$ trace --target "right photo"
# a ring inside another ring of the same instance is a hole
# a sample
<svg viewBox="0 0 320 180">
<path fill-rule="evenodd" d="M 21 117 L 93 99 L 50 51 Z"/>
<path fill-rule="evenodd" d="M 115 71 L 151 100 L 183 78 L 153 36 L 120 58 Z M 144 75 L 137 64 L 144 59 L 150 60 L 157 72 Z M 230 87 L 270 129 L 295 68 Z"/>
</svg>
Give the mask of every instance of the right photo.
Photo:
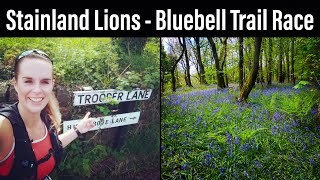
<svg viewBox="0 0 320 180">
<path fill-rule="evenodd" d="M 320 37 L 162 37 L 160 42 L 161 46 L 161 75 L 161 179 L 263 179 L 318 179 L 320 175 L 320 50 Z"/>
</svg>

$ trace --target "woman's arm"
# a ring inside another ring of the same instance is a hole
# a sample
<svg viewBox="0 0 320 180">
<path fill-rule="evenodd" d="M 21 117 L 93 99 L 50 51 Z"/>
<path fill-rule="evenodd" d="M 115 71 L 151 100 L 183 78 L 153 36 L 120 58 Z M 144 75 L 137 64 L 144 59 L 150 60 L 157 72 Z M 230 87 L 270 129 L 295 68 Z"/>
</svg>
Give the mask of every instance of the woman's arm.
<svg viewBox="0 0 320 180">
<path fill-rule="evenodd" d="M 89 111 L 82 120 L 78 123 L 77 128 L 81 134 L 88 132 L 90 129 L 94 127 L 93 119 L 88 117 L 90 116 L 90 112 Z M 73 129 L 70 130 L 60 135 L 59 136 L 60 141 L 62 142 L 62 146 L 65 147 L 78 137 L 78 136 L 75 130 Z"/>
<path fill-rule="evenodd" d="M 9 120 L 1 115 L 0 116 L 0 162 L 8 155 L 13 146 L 13 140 L 14 142 L 13 133 L 13 129 L 11 124 Z"/>
</svg>

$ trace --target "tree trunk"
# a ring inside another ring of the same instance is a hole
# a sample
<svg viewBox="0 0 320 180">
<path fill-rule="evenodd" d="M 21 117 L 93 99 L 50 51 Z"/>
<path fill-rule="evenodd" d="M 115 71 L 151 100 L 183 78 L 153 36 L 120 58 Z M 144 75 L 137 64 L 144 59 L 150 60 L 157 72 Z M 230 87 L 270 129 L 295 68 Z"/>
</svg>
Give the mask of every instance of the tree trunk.
<svg viewBox="0 0 320 180">
<path fill-rule="evenodd" d="M 319 98 L 318 110 L 317 117 L 319 123 L 320 121 L 320 98 Z"/>
<path fill-rule="evenodd" d="M 245 82 L 246 78 L 246 74 L 245 71 L 246 73 L 246 68 L 247 67 L 243 66 L 243 82 Z"/>
<path fill-rule="evenodd" d="M 176 90 L 176 85 L 175 72 L 174 74 L 175 69 L 171 69 L 172 85 L 172 91 L 175 92 Z"/>
<path fill-rule="evenodd" d="M 214 61 L 215 59 L 216 72 L 218 84 L 218 90 L 219 88 L 223 88 L 227 87 L 225 85 L 224 78 L 224 74 L 221 68 L 220 67 L 219 61 L 216 48 L 215 44 L 213 40 L 213 38 L 209 37 L 207 37 L 208 40 L 210 44 L 212 50 L 212 54 Z"/>
<path fill-rule="evenodd" d="M 190 68 L 188 54 L 186 46 L 186 41 L 184 37 L 183 40 L 183 44 L 185 51 L 186 68 L 186 82 L 187 86 L 192 87 L 190 76 Z"/>
<path fill-rule="evenodd" d="M 228 37 L 226 37 L 223 41 L 223 59 L 221 67 L 222 71 L 225 70 L 225 72 L 226 72 L 226 67 L 227 61 L 226 63 L 227 51 L 227 41 Z M 226 78 L 225 83 L 225 87 L 228 87 L 228 83 L 227 74 L 228 73 L 223 73 L 225 74 L 225 80 Z"/>
<path fill-rule="evenodd" d="M 263 74 L 263 67 L 262 63 L 263 65 L 262 60 L 262 54 L 261 57 L 258 59 L 260 59 L 259 68 L 260 82 L 260 83 L 264 83 Z"/>
<path fill-rule="evenodd" d="M 230 87 L 228 85 L 228 77 L 226 73 L 225 76 L 226 87 Z"/>
<path fill-rule="evenodd" d="M 269 40 L 269 50 L 268 54 L 269 52 L 268 61 L 268 79 L 267 84 L 270 85 L 272 84 L 272 39 L 271 37 L 267 40 Z"/>
<path fill-rule="evenodd" d="M 295 86 L 295 82 L 294 69 L 294 55 L 295 57 L 294 48 L 294 43 L 295 39 L 293 37 L 291 40 L 291 81 Z"/>
<path fill-rule="evenodd" d="M 252 67 L 250 75 L 243 88 L 241 89 L 240 96 L 238 99 L 238 101 L 246 101 L 255 83 L 259 69 L 259 61 L 260 51 L 261 47 L 262 37 L 256 37 L 255 40 L 254 52 L 254 56 L 253 67 Z"/>
<path fill-rule="evenodd" d="M 289 52 L 290 48 L 289 50 L 290 46 L 289 48 L 286 48 L 286 75 L 287 83 L 291 82 L 290 81 L 290 69 L 289 71 L 290 67 L 289 69 L 290 63 Z M 289 45 L 289 43 L 287 42 L 285 43 Z"/>
<path fill-rule="evenodd" d="M 179 59 L 174 60 L 174 62 L 171 68 L 172 84 L 172 91 L 175 92 L 176 90 L 176 82 L 174 72 L 178 63 L 182 58 L 185 50 L 186 50 L 186 47 L 184 46 L 183 45 L 179 37 L 178 39 L 180 44 L 183 48 L 183 49 L 179 57 L 177 58 Z"/>
<path fill-rule="evenodd" d="M 200 38 L 198 37 L 193 38 L 195 39 L 197 52 L 197 61 L 199 66 L 199 70 L 200 84 L 207 84 L 206 80 L 205 79 L 205 73 L 204 66 L 202 62 L 201 54 L 200 43 Z"/>
<path fill-rule="evenodd" d="M 283 65 L 282 67 L 283 63 L 282 65 L 283 59 L 283 38 L 280 37 L 279 52 L 279 69 L 278 74 L 279 72 L 278 77 L 278 81 L 279 83 L 283 83 L 284 82 L 283 77 L 283 69 L 282 71 Z"/>
<path fill-rule="evenodd" d="M 164 73 L 163 62 L 165 61 L 161 61 L 160 64 L 160 70 L 161 74 L 160 77 L 161 93 L 164 93 L 165 89 L 164 88 Z M 160 38 L 160 59 L 163 58 L 164 58 L 163 53 L 162 38 Z"/>
</svg>

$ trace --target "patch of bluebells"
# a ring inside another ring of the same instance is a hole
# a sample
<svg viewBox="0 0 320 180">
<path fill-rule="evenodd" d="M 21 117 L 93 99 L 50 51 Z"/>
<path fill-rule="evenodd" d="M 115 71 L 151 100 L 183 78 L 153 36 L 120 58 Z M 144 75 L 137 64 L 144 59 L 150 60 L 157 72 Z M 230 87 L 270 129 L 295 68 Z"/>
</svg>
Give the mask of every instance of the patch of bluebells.
<svg viewBox="0 0 320 180">
<path fill-rule="evenodd" d="M 248 152 L 251 146 L 249 143 L 246 143 L 242 145 L 241 148 L 243 151 Z"/>
<path fill-rule="evenodd" d="M 318 109 L 317 108 L 313 108 L 310 110 L 310 114 L 314 116 L 317 115 L 318 111 Z"/>
<path fill-rule="evenodd" d="M 284 119 L 285 119 L 285 114 L 282 114 L 278 112 L 276 112 L 273 114 L 273 118 L 271 118 L 275 121 L 278 121 Z"/>
<path fill-rule="evenodd" d="M 183 132 L 181 137 L 186 139 L 179 139 L 176 144 L 181 147 L 190 144 L 188 151 L 191 155 L 187 158 L 194 156 L 195 152 L 192 146 L 195 145 L 199 146 L 204 145 L 208 150 L 202 157 L 201 165 L 213 168 L 219 164 L 221 156 L 225 156 L 225 152 L 230 157 L 240 151 L 247 152 L 258 147 L 258 142 L 255 146 L 255 142 L 241 140 L 238 135 L 245 129 L 267 128 L 271 131 L 271 135 L 266 133 L 261 136 L 256 136 L 262 151 L 259 153 L 266 153 L 258 160 L 249 160 L 245 163 L 241 161 L 240 165 L 246 166 L 239 169 L 237 165 L 233 167 L 231 173 L 235 178 L 238 172 L 238 178 L 244 177 L 251 178 L 256 177 L 257 173 L 262 173 L 268 177 L 272 170 L 266 169 L 264 162 L 271 162 L 275 152 L 279 148 L 271 149 L 278 145 L 272 141 L 269 141 L 270 145 L 264 146 L 260 143 L 263 136 L 271 136 L 277 143 L 280 137 L 280 143 L 284 142 L 282 145 L 283 152 L 292 151 L 287 157 L 290 162 L 292 161 L 312 165 L 317 164 L 320 158 L 320 154 L 305 155 L 320 149 L 315 148 L 315 144 L 319 143 L 320 135 L 315 132 L 320 131 L 320 125 L 314 127 L 303 124 L 303 120 L 291 115 L 279 112 L 275 112 L 270 116 L 270 112 L 275 109 L 263 109 L 259 103 L 249 103 L 245 104 L 234 101 L 235 97 L 226 91 L 212 91 L 210 90 L 193 93 L 187 93 L 178 97 L 174 97 L 171 103 L 176 104 L 178 111 L 172 112 L 179 114 L 180 108 L 188 115 L 196 112 L 194 116 L 188 116 L 182 121 L 174 125 L 163 124 L 163 129 L 170 130 L 169 137 L 178 138 L 176 134 L 171 131 L 180 130 Z M 238 123 L 239 120 L 244 121 L 243 124 L 236 124 L 232 129 L 232 133 L 225 133 L 225 142 L 223 143 L 210 139 L 204 143 L 199 138 L 205 138 L 205 133 L 222 131 L 227 132 L 231 130 L 221 127 L 225 121 L 227 125 L 234 123 Z M 296 91 L 291 88 L 284 88 L 268 88 L 257 91 L 249 96 L 252 98 L 257 98 L 261 95 L 266 96 L 270 96 L 274 93 L 295 95 Z M 226 103 L 238 107 L 227 114 L 224 114 L 225 111 L 224 106 L 217 105 L 212 102 Z M 214 117 L 222 108 L 223 113 L 219 113 L 220 117 L 216 119 L 218 123 L 212 123 L 208 121 L 210 114 Z M 225 175 L 229 168 L 219 166 L 217 171 L 211 171 L 219 174 L 219 168 L 221 177 Z M 162 145 L 161 151 L 164 155 L 171 154 L 171 159 L 174 152 Z M 180 169 L 185 170 L 190 169 L 190 163 L 180 164 Z M 315 115 L 318 109 L 314 108 L 310 112 L 311 115 Z M 204 177 L 202 173 L 194 176 L 199 178 Z M 247 172 L 245 168 L 254 168 Z M 296 160 L 299 155 L 301 156 L 300 160 Z M 307 173 L 302 170 L 298 173 Z M 290 154 L 296 152 L 295 156 Z M 205 116 L 201 114 L 205 111 Z M 196 125 L 196 129 L 191 125 Z M 188 134 L 193 134 L 189 138 Z M 179 158 L 176 154 L 174 158 Z M 200 108 L 196 107 L 200 104 Z M 299 167 L 303 167 L 300 163 Z M 190 119 L 186 122 L 185 119 Z M 286 146 L 289 144 L 293 146 Z M 226 158 L 230 160 L 233 158 Z M 285 143 L 286 141 L 291 143 Z"/>
</svg>

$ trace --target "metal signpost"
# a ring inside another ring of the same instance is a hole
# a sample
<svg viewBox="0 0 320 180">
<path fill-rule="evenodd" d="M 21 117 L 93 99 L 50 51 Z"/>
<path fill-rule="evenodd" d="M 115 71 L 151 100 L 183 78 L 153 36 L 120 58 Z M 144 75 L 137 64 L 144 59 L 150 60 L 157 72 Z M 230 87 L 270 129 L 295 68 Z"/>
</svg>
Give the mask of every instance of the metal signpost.
<svg viewBox="0 0 320 180">
<path fill-rule="evenodd" d="M 81 91 L 74 91 L 74 99 L 73 106 L 77 106 L 97 104 L 101 104 L 106 103 L 105 98 L 111 98 L 119 102 L 135 101 L 140 100 L 146 100 L 151 97 L 152 89 L 148 89 L 144 90 L 138 89 L 131 91 L 121 91 L 113 89 L 109 89 L 105 90 L 101 90 Z M 95 125 L 90 131 L 101 129 L 116 127 L 134 124 L 138 123 L 140 115 L 140 111 L 135 112 L 131 112 L 100 117 L 93 117 Z M 70 129 L 77 125 L 77 124 L 81 119 L 75 120 L 69 120 L 63 122 L 63 133 Z"/>
</svg>

